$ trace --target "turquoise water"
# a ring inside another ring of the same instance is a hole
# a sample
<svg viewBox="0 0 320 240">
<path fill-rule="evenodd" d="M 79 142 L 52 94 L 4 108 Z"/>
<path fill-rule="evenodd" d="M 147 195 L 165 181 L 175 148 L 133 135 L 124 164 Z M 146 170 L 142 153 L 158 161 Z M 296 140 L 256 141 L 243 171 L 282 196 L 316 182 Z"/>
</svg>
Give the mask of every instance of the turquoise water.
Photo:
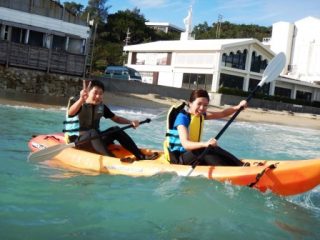
<svg viewBox="0 0 320 240">
<path fill-rule="evenodd" d="M 263 194 L 255 190 L 198 178 L 182 178 L 168 174 L 145 178 L 135 178 L 123 176 L 95 175 L 86 175 L 55 168 L 50 168 L 43 164 L 27 162 L 28 149 L 26 144 L 33 134 L 61 132 L 64 113 L 63 109 L 36 109 L 25 107 L 0 106 L 0 165 L 0 239 L 117 239 L 320 239 L 320 186 L 307 193 L 298 196 L 283 198 L 269 193 Z M 220 145 L 241 158 L 272 159 L 304 159 L 320 157 L 320 131 L 314 130 L 256 123 L 237 122 L 232 124 L 221 138 Z M 156 118 L 152 123 L 143 125 L 136 130 L 130 129 L 126 131 L 135 139 L 139 146 L 161 149 L 165 125 L 164 118 Z M 142 119 L 155 116 L 154 111 L 148 110 L 113 108 L 118 114 L 133 117 L 138 116 Z M 216 121 L 206 125 L 206 138 L 216 135 L 225 122 Z M 104 123 L 103 127 L 111 126 Z"/>
</svg>

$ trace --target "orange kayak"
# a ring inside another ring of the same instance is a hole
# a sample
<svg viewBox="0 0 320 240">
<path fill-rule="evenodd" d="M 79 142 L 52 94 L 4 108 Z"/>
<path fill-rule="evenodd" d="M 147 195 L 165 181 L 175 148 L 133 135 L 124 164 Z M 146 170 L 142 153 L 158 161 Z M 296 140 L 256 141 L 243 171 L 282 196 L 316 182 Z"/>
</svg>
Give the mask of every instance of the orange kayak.
<svg viewBox="0 0 320 240">
<path fill-rule="evenodd" d="M 130 153 L 118 145 L 111 145 L 109 149 L 116 157 L 104 156 L 70 147 L 64 149 L 51 158 L 53 160 L 59 162 L 62 167 L 88 171 L 93 171 L 101 173 L 126 175 L 131 176 L 151 176 L 162 173 L 173 173 L 181 176 L 202 177 L 223 182 L 227 181 L 234 185 L 249 186 L 257 189 L 263 192 L 269 190 L 276 194 L 284 196 L 300 194 L 308 191 L 320 184 L 320 159 L 300 160 L 291 160 L 279 161 L 243 159 L 242 161 L 250 164 L 250 166 L 233 167 L 219 166 L 197 166 L 190 175 L 191 166 L 183 165 L 169 164 L 163 157 L 162 151 L 156 160 L 147 160 L 135 161 L 131 163 L 122 162 L 119 158 L 132 157 Z M 54 146 L 58 144 L 65 144 L 64 137 L 62 133 L 47 135 L 40 135 L 33 138 L 29 141 L 28 145 L 31 151 L 34 152 Z M 148 149 L 141 149 L 144 153 L 149 154 L 155 151 Z"/>
</svg>

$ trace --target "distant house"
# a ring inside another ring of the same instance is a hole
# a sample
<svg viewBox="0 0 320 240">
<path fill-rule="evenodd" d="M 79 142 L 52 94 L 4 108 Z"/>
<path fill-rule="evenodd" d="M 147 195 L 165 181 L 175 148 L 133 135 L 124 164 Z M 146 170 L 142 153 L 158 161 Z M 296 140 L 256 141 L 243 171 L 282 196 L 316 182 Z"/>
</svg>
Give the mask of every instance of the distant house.
<svg viewBox="0 0 320 240">
<path fill-rule="evenodd" d="M 83 22 L 79 17 L 72 14 L 56 1 L 50 0 L 24 1 L 22 0 L 2 0 L 0 3 L 0 64 L 8 66 L 20 67 L 39 70 L 54 73 L 58 73 L 78 76 L 82 76 L 85 74 L 88 49 L 88 45 L 90 38 L 90 29 L 86 22 Z"/>
</svg>

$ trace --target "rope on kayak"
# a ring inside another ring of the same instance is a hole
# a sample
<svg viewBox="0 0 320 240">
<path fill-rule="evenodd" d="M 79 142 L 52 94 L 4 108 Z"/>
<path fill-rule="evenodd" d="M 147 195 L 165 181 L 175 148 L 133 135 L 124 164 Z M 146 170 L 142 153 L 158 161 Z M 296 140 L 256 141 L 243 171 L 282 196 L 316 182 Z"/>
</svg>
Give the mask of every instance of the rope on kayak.
<svg viewBox="0 0 320 240">
<path fill-rule="evenodd" d="M 272 164 L 263 169 L 260 173 L 257 174 L 256 179 L 255 181 L 247 185 L 247 186 L 251 188 L 255 186 L 259 181 L 264 174 L 265 174 L 267 170 L 272 170 L 276 168 L 278 166 L 275 166 L 279 163 L 274 163 L 276 164 Z"/>
</svg>

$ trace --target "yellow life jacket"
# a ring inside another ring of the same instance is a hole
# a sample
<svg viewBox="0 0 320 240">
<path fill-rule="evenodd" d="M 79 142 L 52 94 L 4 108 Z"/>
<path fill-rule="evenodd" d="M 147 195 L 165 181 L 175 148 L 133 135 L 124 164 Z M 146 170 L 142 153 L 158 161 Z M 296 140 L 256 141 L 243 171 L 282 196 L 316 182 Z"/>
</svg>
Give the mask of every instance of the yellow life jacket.
<svg viewBox="0 0 320 240">
<path fill-rule="evenodd" d="M 202 137 L 203 128 L 204 124 L 203 125 L 204 120 L 204 116 L 203 115 L 199 116 L 195 116 L 191 114 L 191 118 L 189 128 L 189 140 L 193 141 L 194 142 L 200 142 Z"/>
<path fill-rule="evenodd" d="M 178 152 L 182 153 L 186 151 L 183 147 L 180 140 L 178 130 L 174 127 L 174 123 L 178 114 L 182 113 L 187 115 L 189 120 L 189 128 L 188 126 L 189 134 L 189 139 L 192 141 L 197 142 L 201 141 L 202 132 L 204 123 L 204 116 L 196 116 L 192 115 L 184 110 L 186 104 L 184 103 L 177 106 L 172 106 L 169 110 L 167 118 L 167 125 L 166 138 L 163 145 L 164 149 L 164 156 L 166 160 L 170 162 L 170 152 Z"/>
</svg>

